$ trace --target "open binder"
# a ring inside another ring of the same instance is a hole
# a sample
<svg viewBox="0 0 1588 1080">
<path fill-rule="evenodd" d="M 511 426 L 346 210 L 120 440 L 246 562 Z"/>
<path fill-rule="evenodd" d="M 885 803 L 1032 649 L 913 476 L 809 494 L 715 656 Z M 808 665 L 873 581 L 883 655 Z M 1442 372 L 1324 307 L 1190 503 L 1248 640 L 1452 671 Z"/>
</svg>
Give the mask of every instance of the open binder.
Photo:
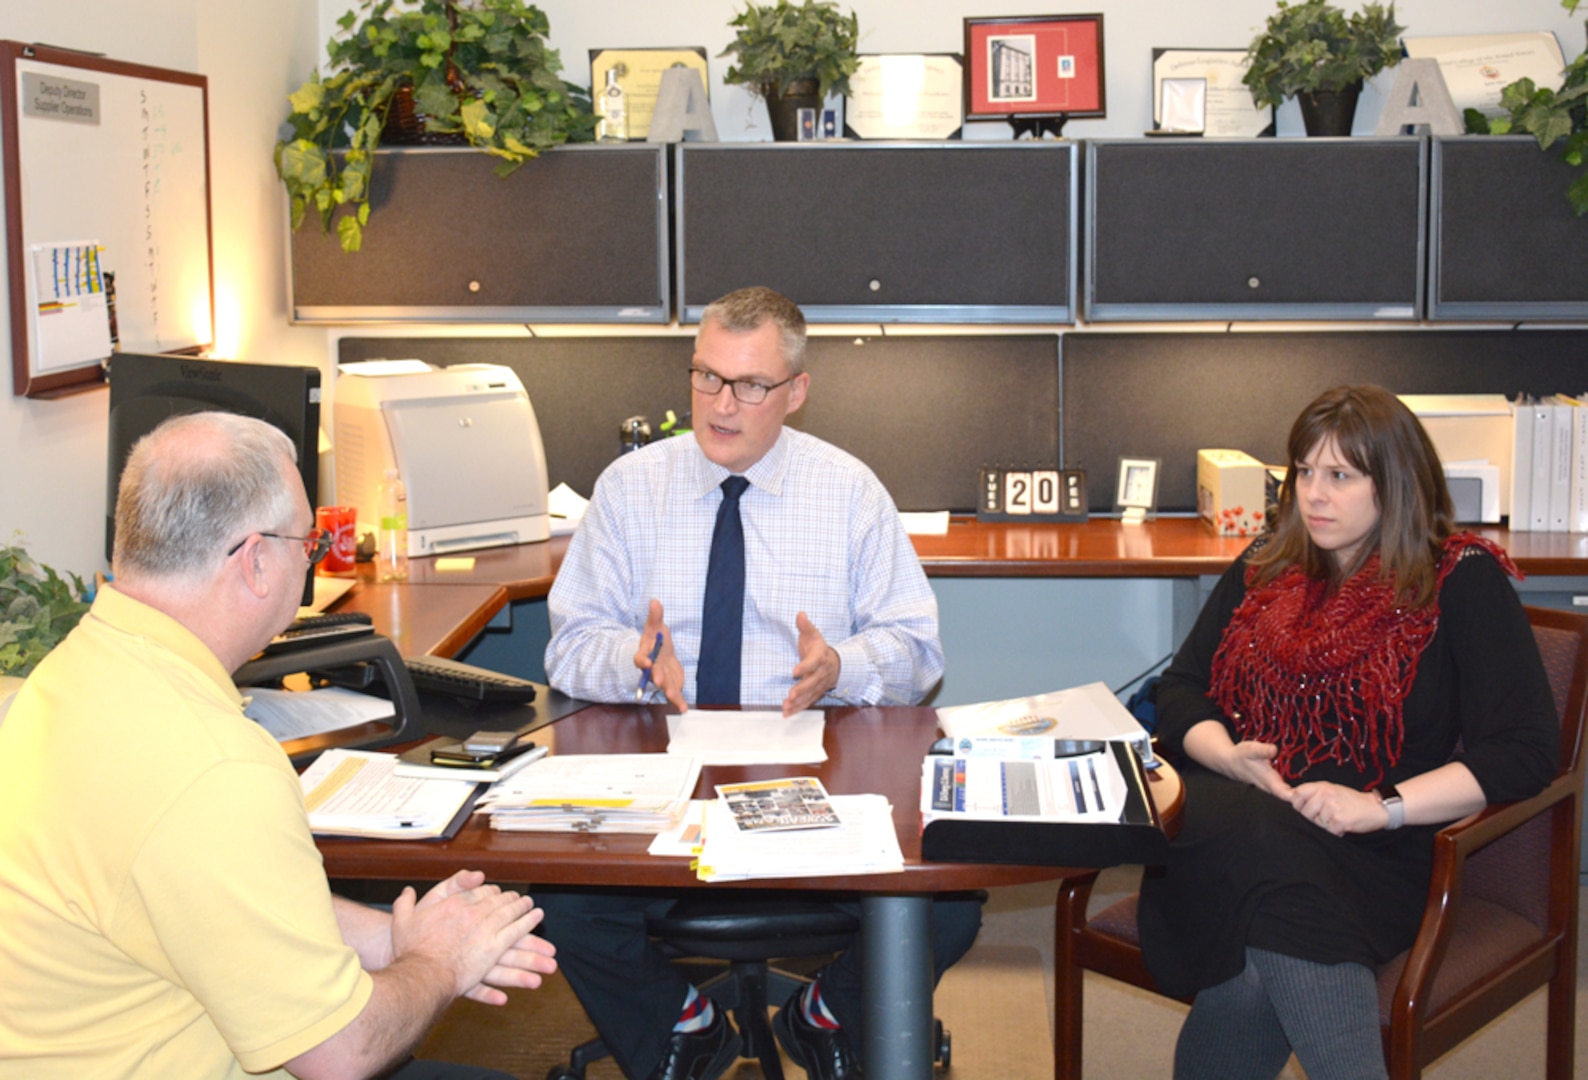
<svg viewBox="0 0 1588 1080">
<path fill-rule="evenodd" d="M 1126 782 L 1124 806 L 1118 823 L 1019 820 L 1008 821 L 937 818 L 926 824 L 922 836 L 922 857 L 930 861 L 1068 866 L 1096 868 L 1135 863 L 1149 864 L 1162 862 L 1167 853 L 1168 838 L 1148 789 L 1149 780 L 1135 752 L 1124 741 L 1106 744 Z"/>
</svg>

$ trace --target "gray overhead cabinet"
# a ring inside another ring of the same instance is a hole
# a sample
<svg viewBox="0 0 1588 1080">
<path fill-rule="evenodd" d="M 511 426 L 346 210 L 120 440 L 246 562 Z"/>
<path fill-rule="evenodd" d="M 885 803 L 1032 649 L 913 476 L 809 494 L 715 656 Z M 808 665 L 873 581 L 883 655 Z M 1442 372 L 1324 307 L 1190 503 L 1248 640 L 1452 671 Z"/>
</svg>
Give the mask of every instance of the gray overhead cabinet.
<svg viewBox="0 0 1588 1080">
<path fill-rule="evenodd" d="M 503 179 L 494 174 L 496 159 L 471 148 L 379 151 L 373 175 L 370 218 L 359 253 L 343 254 L 334 235 L 324 236 L 313 217 L 291 236 L 292 311 L 295 321 L 351 323 L 402 320 L 505 322 L 659 323 L 670 319 L 666 165 L 663 146 L 637 144 L 630 146 L 578 145 L 548 150 Z"/>
<path fill-rule="evenodd" d="M 1066 323 L 1074 321 L 1078 152 L 1074 143 L 933 143 L 679 144 L 676 150 L 677 224 L 676 251 L 680 318 L 693 323 L 710 300 L 749 283 L 775 288 L 800 304 L 808 319 L 819 322 Z"/>
</svg>

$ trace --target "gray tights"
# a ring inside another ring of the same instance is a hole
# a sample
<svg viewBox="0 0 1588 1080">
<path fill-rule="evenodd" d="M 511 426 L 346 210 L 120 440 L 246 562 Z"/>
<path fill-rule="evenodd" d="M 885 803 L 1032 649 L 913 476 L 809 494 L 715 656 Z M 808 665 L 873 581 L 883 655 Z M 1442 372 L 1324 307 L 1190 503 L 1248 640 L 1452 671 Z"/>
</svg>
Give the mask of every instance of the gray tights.
<svg viewBox="0 0 1588 1080">
<path fill-rule="evenodd" d="M 1376 977 L 1371 969 L 1357 963 L 1321 964 L 1248 947 L 1243 973 L 1223 983 L 1200 991 L 1179 1035 L 1175 1053 L 1174 1080 L 1274 1080 L 1294 1052 L 1310 1080 L 1382 1080 L 1387 1076 L 1379 1027 Z"/>
</svg>

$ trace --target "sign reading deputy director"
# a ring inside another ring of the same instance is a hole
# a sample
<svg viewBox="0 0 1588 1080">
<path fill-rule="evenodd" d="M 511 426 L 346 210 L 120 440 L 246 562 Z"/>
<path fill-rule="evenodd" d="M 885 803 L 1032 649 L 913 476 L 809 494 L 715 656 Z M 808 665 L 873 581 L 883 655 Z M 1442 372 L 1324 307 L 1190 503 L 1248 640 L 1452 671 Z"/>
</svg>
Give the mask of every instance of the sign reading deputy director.
<svg viewBox="0 0 1588 1080">
<path fill-rule="evenodd" d="M 48 75 L 34 71 L 23 71 L 23 112 L 24 116 L 98 125 L 100 121 L 100 89 L 98 84 Z"/>
</svg>

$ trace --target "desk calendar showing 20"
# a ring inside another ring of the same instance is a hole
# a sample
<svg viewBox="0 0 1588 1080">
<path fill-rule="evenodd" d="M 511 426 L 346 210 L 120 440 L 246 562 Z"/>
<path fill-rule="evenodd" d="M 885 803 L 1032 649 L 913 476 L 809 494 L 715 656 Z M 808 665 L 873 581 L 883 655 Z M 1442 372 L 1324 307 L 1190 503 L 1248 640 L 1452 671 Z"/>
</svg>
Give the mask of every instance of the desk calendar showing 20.
<svg viewBox="0 0 1588 1080">
<path fill-rule="evenodd" d="M 1085 472 L 1079 469 L 1007 469 L 1000 467 L 986 467 L 979 472 L 977 519 L 986 522 L 1014 521 L 1021 522 L 1083 522 L 1088 519 Z"/>
</svg>

